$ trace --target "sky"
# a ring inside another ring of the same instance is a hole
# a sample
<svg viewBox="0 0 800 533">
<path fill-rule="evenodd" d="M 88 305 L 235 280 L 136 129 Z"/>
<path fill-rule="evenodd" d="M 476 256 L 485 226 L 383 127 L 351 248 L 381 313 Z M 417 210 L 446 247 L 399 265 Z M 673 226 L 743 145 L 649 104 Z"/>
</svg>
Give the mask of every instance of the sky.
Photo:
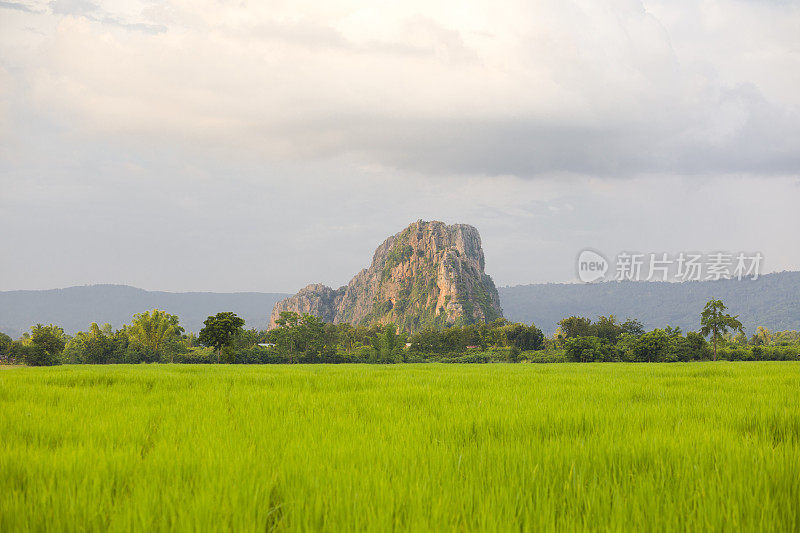
<svg viewBox="0 0 800 533">
<path fill-rule="evenodd" d="M 0 290 L 43 289 L 98 283 L 122 283 L 152 290 L 293 292 L 313 281 L 339 287 L 369 263 L 376 245 L 417 219 L 473 224 L 481 233 L 488 272 L 499 285 L 574 281 L 576 257 L 586 247 L 612 255 L 624 250 L 675 254 L 684 251 L 762 252 L 764 271 L 800 270 L 800 3 L 776 0 L 614 0 L 327 2 L 167 1 L 4 0 L 0 2 Z"/>
</svg>

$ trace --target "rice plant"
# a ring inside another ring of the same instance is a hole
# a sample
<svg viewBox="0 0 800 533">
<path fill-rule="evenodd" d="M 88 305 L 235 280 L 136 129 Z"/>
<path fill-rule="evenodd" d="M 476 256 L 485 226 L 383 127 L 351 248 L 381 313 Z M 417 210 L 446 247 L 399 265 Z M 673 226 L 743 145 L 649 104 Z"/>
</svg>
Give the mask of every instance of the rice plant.
<svg viewBox="0 0 800 533">
<path fill-rule="evenodd" d="M 800 363 L 736 363 L 720 362 L 679 364 L 303 365 L 228 366 L 138 365 L 1 369 L 0 379 L 0 531 L 220 531 L 401 531 L 451 530 L 798 531 L 800 523 Z"/>
</svg>

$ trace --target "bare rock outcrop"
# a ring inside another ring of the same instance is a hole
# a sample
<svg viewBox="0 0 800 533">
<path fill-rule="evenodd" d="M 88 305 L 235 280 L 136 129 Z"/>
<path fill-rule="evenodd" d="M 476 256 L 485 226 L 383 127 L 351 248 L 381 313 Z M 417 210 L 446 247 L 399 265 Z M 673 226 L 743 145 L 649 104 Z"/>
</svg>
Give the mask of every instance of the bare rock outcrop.
<svg viewBox="0 0 800 533">
<path fill-rule="evenodd" d="M 472 226 L 464 224 L 447 225 L 441 222 L 416 221 L 399 233 L 386 239 L 375 251 L 370 267 L 359 272 L 347 285 L 335 290 L 320 284 L 308 285 L 293 296 L 277 303 L 273 309 L 270 320 L 270 328 L 274 328 L 282 310 L 314 314 L 327 322 L 359 324 L 364 325 L 394 323 L 406 331 L 417 331 L 423 328 L 489 322 L 502 316 L 497 290 L 491 278 L 484 272 L 485 262 L 478 230 Z"/>
</svg>

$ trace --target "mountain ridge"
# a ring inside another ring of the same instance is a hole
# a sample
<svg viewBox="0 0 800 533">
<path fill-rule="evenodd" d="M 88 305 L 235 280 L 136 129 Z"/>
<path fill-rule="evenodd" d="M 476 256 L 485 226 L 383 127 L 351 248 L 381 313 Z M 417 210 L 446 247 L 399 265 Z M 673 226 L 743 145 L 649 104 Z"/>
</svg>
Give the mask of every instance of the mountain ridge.
<svg viewBox="0 0 800 533">
<path fill-rule="evenodd" d="M 627 317 L 638 318 L 649 328 L 677 326 L 685 330 L 696 330 L 699 325 L 699 314 L 706 301 L 712 297 L 722 298 L 732 314 L 739 314 L 749 335 L 754 333 L 757 326 L 764 326 L 771 330 L 800 330 L 800 271 L 788 271 L 766 274 L 754 281 L 721 280 L 678 283 L 635 282 L 589 284 L 552 283 L 505 286 L 498 289 L 505 316 L 509 320 L 535 324 L 549 335 L 554 332 L 560 319 L 572 315 L 586 316 L 593 319 L 600 315 L 614 314 L 623 320 Z M 225 310 L 231 310 L 244 317 L 248 327 L 266 328 L 270 310 L 277 301 L 291 295 L 286 293 L 241 292 L 237 293 L 148 291 L 125 285 L 106 285 L 71 286 L 63 289 L 0 291 L 0 331 L 16 338 L 36 323 L 52 323 L 60 325 L 69 333 L 86 329 L 91 322 L 108 322 L 117 327 L 129 322 L 133 314 L 157 307 L 178 315 L 187 331 L 199 331 L 206 316 Z M 123 302 L 110 296 L 104 289 L 109 287 L 132 289 L 130 294 L 145 293 L 180 295 L 190 302 L 172 306 L 169 300 L 138 298 L 131 302 Z M 204 304 L 205 296 L 225 296 L 218 300 Z"/>
<path fill-rule="evenodd" d="M 785 271 L 763 275 L 756 279 L 681 282 L 613 281 L 586 284 L 554 283 L 521 285 L 498 288 L 507 318 L 514 321 L 534 322 L 548 334 L 554 333 L 558 319 L 573 315 L 591 318 L 613 314 L 623 320 L 628 317 L 640 319 L 648 329 L 669 325 L 686 331 L 699 329 L 700 312 L 707 301 L 712 298 L 722 299 L 731 313 L 739 316 L 746 330 L 752 335 L 758 326 L 764 326 L 771 330 L 800 330 L 800 271 Z"/>
<path fill-rule="evenodd" d="M 116 328 L 130 322 L 133 314 L 157 308 L 179 316 L 182 326 L 188 331 L 198 332 L 203 326 L 202 322 L 209 316 L 220 311 L 234 311 L 246 320 L 248 327 L 266 328 L 267 322 L 267 310 L 288 293 L 271 293 L 249 292 L 222 293 L 201 291 L 185 292 L 151 291 L 126 285 L 114 284 L 96 284 L 55 289 L 0 291 L 0 331 L 16 338 L 36 323 L 52 323 L 63 327 L 68 334 L 85 329 L 93 322 L 109 323 Z"/>
</svg>

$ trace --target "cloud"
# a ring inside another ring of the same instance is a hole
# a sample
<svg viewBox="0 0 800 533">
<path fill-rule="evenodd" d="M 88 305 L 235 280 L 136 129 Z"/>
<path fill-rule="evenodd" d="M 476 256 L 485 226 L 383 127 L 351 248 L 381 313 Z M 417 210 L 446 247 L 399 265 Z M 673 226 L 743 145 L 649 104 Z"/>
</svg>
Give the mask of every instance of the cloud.
<svg viewBox="0 0 800 533">
<path fill-rule="evenodd" d="M 276 158 L 331 157 L 355 153 L 365 162 L 421 172 L 535 175 L 551 172 L 581 172 L 623 177 L 668 170 L 683 173 L 729 172 L 784 173 L 800 169 L 800 96 L 790 88 L 800 86 L 797 26 L 800 14 L 794 4 L 765 4 L 723 0 L 689 4 L 625 1 L 480 4 L 414 3 L 378 8 L 369 3 L 333 3 L 323 7 L 300 4 L 243 7 L 235 4 L 167 2 L 158 9 L 143 4 L 138 10 L 76 0 L 59 0 L 50 4 L 60 19 L 38 50 L 29 49 L 26 63 L 17 65 L 30 80 L 38 106 L 69 115 L 76 125 L 100 135 L 123 133 L 144 136 L 191 138 L 202 144 L 235 146 Z"/>
<path fill-rule="evenodd" d="M 99 7 L 95 3 L 84 0 L 54 0 L 49 3 L 50 8 L 54 14 L 61 15 L 86 15 L 97 11 Z"/>
<path fill-rule="evenodd" d="M 53 14 L 58 15 L 80 16 L 92 21 L 108 26 L 114 26 L 132 31 L 138 31 L 150 34 L 156 34 L 164 32 L 167 30 L 166 26 L 158 24 L 150 24 L 142 22 L 131 22 L 110 14 L 94 3 L 86 0 L 53 0 L 48 4 Z"/>
<path fill-rule="evenodd" d="M 87 145 L 82 137 L 64 138 L 44 124 L 18 135 L 18 143 L 10 146 L 18 160 L 0 165 L 0 226 L 14 229 L 0 234 L 0 248 L 15 251 L 0 258 L 0 290 L 55 287 L 98 282 L 127 283 L 151 289 L 295 291 L 309 282 L 342 285 L 368 263 L 377 244 L 418 218 L 470 223 L 481 231 L 488 271 L 500 285 L 573 279 L 575 254 L 590 246 L 611 257 L 621 250 L 675 253 L 686 250 L 759 250 L 766 256 L 766 270 L 796 269 L 800 261 L 800 248 L 789 246 L 799 222 L 797 177 L 710 175 L 698 180 L 668 174 L 615 180 L 579 175 L 544 175 L 533 181 L 510 176 L 431 175 L 354 165 L 352 159 L 272 163 L 256 160 L 228 160 L 213 153 L 193 155 L 174 145 L 123 147 L 111 139 Z"/>
<path fill-rule="evenodd" d="M 603 251 L 763 250 L 770 268 L 798 268 L 800 251 L 793 247 L 800 168 L 800 8 L 796 3 L 729 0 L 604 0 L 374 3 L 357 1 L 219 2 L 212 0 L 31 2 L 0 4 L 0 214 L 0 249 L 16 251 L 0 256 L 0 289 L 44 287 L 106 281 L 166 289 L 247 290 L 294 290 L 308 282 L 343 283 L 367 262 L 378 242 L 418 218 L 473 223 L 482 233 L 488 269 L 500 284 L 570 279 L 576 251 L 590 246 Z"/>
<path fill-rule="evenodd" d="M 0 9 L 9 9 L 32 13 L 37 12 L 26 4 L 16 2 L 0 1 Z"/>
<path fill-rule="evenodd" d="M 137 31 L 149 34 L 159 34 L 167 31 L 167 27 L 162 25 L 154 24 L 139 23 L 125 22 L 109 16 L 105 16 L 98 19 L 92 19 L 94 20 L 98 20 L 104 24 L 116 26 L 126 29 L 126 30 Z"/>
</svg>

